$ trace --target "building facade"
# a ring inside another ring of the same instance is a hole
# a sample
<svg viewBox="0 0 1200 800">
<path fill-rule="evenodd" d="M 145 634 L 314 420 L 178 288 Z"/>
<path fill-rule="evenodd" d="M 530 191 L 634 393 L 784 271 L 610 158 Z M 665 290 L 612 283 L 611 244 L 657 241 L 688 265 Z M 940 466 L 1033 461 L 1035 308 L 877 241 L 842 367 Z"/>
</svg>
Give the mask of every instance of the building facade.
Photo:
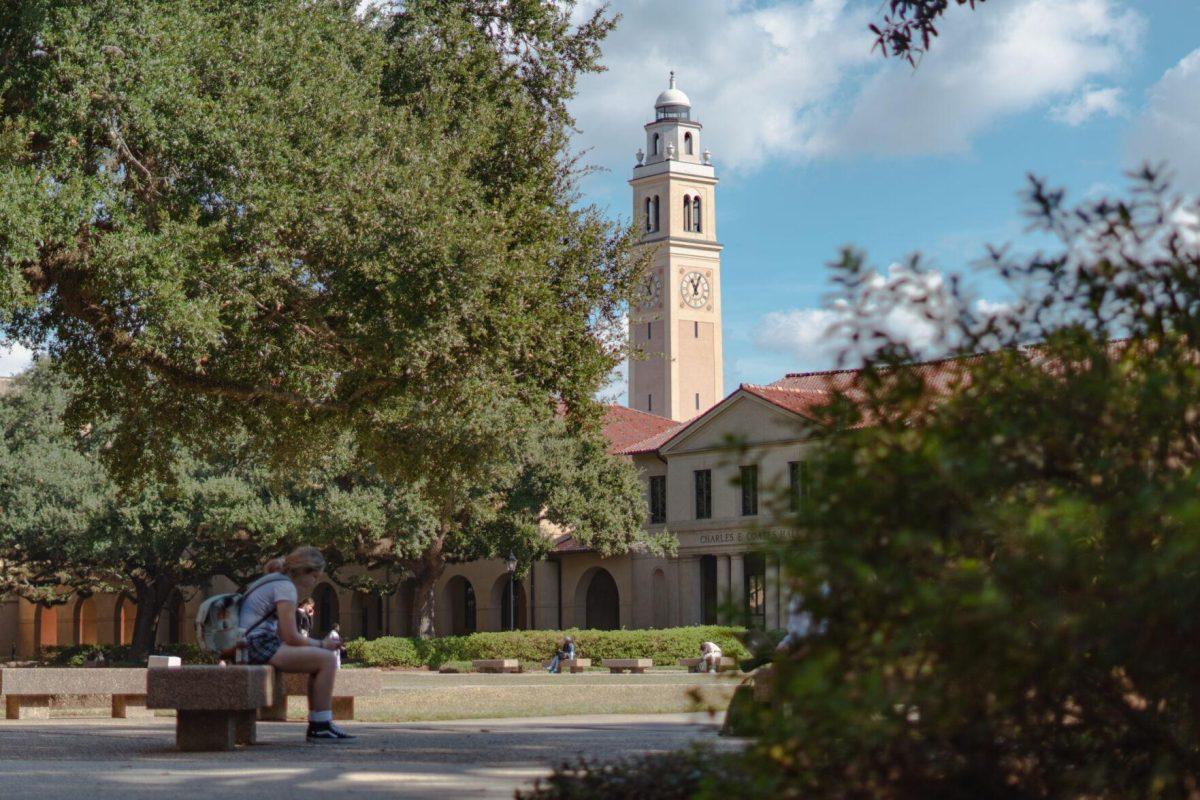
<svg viewBox="0 0 1200 800">
<path fill-rule="evenodd" d="M 669 88 L 658 96 L 630 182 L 635 217 L 643 229 L 642 246 L 652 249 L 652 264 L 642 303 L 630 311 L 630 339 L 644 354 L 629 365 L 629 405 L 606 408 L 605 430 L 613 452 L 631 460 L 642 476 L 649 531 L 670 531 L 678 540 L 677 555 L 666 558 L 635 552 L 605 558 L 579 545 L 568 533 L 555 534 L 553 551 L 547 559 L 519 567 L 515 581 L 502 560 L 449 565 L 436 588 L 435 629 L 441 635 L 516 628 L 660 628 L 699 624 L 738 623 L 778 629 L 785 622 L 785 578 L 777 561 L 762 552 L 764 541 L 789 535 L 776 521 L 803 490 L 803 465 L 812 430 L 808 409 L 823 402 L 826 374 L 790 375 L 769 386 L 743 385 L 726 397 L 723 391 L 721 249 L 716 236 L 716 177 L 711 155 L 701 144 L 702 127 L 672 75 Z M 0 655 L 28 656 L 48 645 L 128 643 L 136 609 L 118 596 L 96 596 L 45 609 L 14 598 L 0 601 Z M 324 582 L 315 590 L 317 632 L 337 621 L 347 637 L 411 634 L 411 590 L 384 597 L 357 594 Z M 160 628 L 159 642 L 194 642 L 192 618 L 204 595 L 233 588 L 219 581 L 212 586 L 181 592 L 171 603 Z"/>
</svg>

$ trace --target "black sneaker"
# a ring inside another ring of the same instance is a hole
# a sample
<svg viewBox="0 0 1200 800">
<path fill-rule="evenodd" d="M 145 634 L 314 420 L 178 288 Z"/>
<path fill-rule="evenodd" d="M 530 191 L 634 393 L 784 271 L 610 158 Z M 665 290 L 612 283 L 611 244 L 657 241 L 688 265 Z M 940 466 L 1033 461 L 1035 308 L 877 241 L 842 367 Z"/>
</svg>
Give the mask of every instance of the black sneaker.
<svg viewBox="0 0 1200 800">
<path fill-rule="evenodd" d="M 333 742 L 356 739 L 357 737 L 347 733 L 335 725 L 331 722 L 309 722 L 306 735 L 307 742 Z"/>
</svg>

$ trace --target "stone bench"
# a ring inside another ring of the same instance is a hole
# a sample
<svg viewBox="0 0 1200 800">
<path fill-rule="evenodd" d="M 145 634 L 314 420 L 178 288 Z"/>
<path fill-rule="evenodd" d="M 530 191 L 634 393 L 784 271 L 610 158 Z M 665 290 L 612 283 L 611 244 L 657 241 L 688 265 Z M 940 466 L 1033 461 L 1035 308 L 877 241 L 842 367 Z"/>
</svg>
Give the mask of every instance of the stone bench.
<svg viewBox="0 0 1200 800">
<path fill-rule="evenodd" d="M 607 667 L 612 675 L 627 671 L 633 674 L 642 674 L 648 668 L 653 666 L 653 659 L 643 658 L 636 658 L 632 659 L 603 659 L 602 666 Z"/>
<path fill-rule="evenodd" d="M 519 672 L 520 666 L 518 659 L 483 659 L 479 660 L 472 660 L 471 664 L 473 669 L 479 672 L 488 673 L 512 673 Z"/>
<path fill-rule="evenodd" d="M 702 662 L 702 658 L 682 658 L 677 661 L 679 666 L 687 666 L 689 673 L 696 673 L 700 671 L 700 666 Z M 734 670 L 736 666 L 735 658 L 724 656 L 719 661 L 718 671 Z"/>
<path fill-rule="evenodd" d="M 146 704 L 149 709 L 176 709 L 176 748 L 181 751 L 231 751 L 238 744 L 253 744 L 256 740 L 256 721 L 258 709 L 271 704 L 273 693 L 273 668 L 268 666 L 184 666 L 173 668 L 155 668 L 148 670 Z"/>
<path fill-rule="evenodd" d="M 591 660 L 587 658 L 577 658 L 575 659 L 566 659 L 560 660 L 559 665 L 560 670 L 567 668 L 570 673 L 580 673 L 591 666 Z M 544 668 L 549 668 L 552 662 L 548 660 L 541 663 Z"/>
<path fill-rule="evenodd" d="M 355 698 L 377 695 L 383 692 L 382 671 L 374 669 L 339 669 L 336 674 L 333 692 L 332 710 L 335 720 L 353 720 L 355 712 Z M 259 710 L 258 719 L 264 721 L 287 721 L 287 697 L 292 696 L 307 696 L 310 675 L 303 673 L 287 673 L 276 670 L 273 682 L 273 701 L 267 706 Z"/>
<path fill-rule="evenodd" d="M 145 713 L 147 686 L 147 670 L 143 668 L 14 668 L 0 670 L 0 694 L 5 695 L 5 715 L 8 720 L 48 718 L 52 698 L 76 695 L 106 695 L 111 697 L 111 714 L 113 718 L 126 718 L 140 709 Z"/>
</svg>

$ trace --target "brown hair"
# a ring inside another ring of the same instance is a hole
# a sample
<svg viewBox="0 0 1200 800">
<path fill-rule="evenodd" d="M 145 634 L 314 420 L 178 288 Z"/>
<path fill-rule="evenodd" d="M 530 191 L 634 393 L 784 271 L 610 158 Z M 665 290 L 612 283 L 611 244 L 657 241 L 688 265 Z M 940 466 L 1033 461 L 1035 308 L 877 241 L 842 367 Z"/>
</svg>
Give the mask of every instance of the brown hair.
<svg viewBox="0 0 1200 800">
<path fill-rule="evenodd" d="M 283 572 L 293 578 L 306 573 L 319 573 L 324 571 L 326 567 L 326 561 L 320 550 L 312 546 L 301 546 L 292 551 L 284 560 Z"/>
</svg>

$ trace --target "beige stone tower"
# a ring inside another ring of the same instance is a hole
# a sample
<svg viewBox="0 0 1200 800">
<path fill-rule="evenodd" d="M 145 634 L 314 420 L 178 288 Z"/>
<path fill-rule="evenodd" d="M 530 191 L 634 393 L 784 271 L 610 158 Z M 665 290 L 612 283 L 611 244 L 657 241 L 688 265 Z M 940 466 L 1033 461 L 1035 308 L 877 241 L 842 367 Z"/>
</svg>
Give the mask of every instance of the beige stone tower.
<svg viewBox="0 0 1200 800">
<path fill-rule="evenodd" d="M 646 124 L 646 151 L 639 150 L 631 181 L 635 220 L 643 232 L 642 243 L 655 252 L 641 305 L 630 312 L 630 340 L 646 357 L 632 359 L 629 367 L 630 407 L 678 420 L 688 420 L 716 404 L 723 396 L 723 373 L 720 278 L 720 245 L 716 238 L 715 190 L 717 183 L 709 151 L 701 149 L 701 123 L 691 119 L 691 105 L 687 96 L 675 86 L 675 76 L 671 72 L 670 87 L 656 98 L 656 120 Z"/>
</svg>

